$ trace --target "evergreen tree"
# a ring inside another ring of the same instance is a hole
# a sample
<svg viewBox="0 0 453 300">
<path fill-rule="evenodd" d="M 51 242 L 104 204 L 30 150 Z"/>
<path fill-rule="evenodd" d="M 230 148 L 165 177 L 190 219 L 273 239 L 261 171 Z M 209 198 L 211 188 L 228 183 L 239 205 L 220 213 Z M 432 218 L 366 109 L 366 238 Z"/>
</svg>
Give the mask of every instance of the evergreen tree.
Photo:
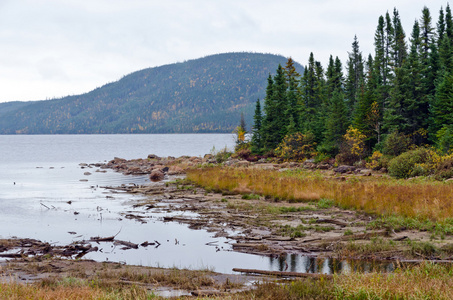
<svg viewBox="0 0 453 300">
<path fill-rule="evenodd" d="M 345 84 L 345 89 L 346 99 L 349 111 L 350 113 L 353 109 L 357 101 L 357 97 L 359 90 L 359 85 L 364 76 L 362 52 L 361 54 L 357 37 L 356 35 L 352 44 L 352 51 L 348 53 L 347 72 L 347 76 Z"/>
<path fill-rule="evenodd" d="M 444 125 L 449 125 L 453 124 L 453 77 L 450 73 L 446 72 L 443 77 L 436 89 L 435 99 L 431 108 L 432 119 L 430 131 L 434 134 L 438 132 Z"/>
<path fill-rule="evenodd" d="M 441 67 L 439 76 L 443 76 L 443 73 L 447 72 L 449 73 L 453 71 L 453 57 L 452 46 L 450 38 L 445 34 L 442 39 L 441 41 L 441 45 L 439 49 L 439 55 L 440 67 Z"/>
<path fill-rule="evenodd" d="M 328 153 L 333 156 L 334 156 L 338 153 L 342 137 L 346 132 L 349 126 L 348 111 L 344 98 L 344 93 L 338 89 L 333 92 L 332 97 L 327 100 L 327 116 L 325 125 L 324 138 L 325 138 L 320 148 L 324 152 Z"/>
<path fill-rule="evenodd" d="M 343 80 L 342 65 L 340 60 L 337 56 L 334 61 L 334 58 L 333 60 L 332 54 L 329 59 L 329 64 L 326 71 L 326 94 L 327 98 L 328 98 L 332 97 L 333 93 L 335 90 L 339 90 L 343 91 Z"/>
<path fill-rule="evenodd" d="M 279 117 L 274 100 L 274 95 L 273 97 L 274 89 L 274 82 L 272 77 L 269 73 L 267 88 L 266 89 L 266 95 L 264 101 L 264 116 L 262 120 L 262 125 L 261 138 L 263 145 L 264 150 L 267 151 L 271 150 L 278 141 L 274 141 L 274 133 L 273 133 L 276 129 L 276 121 Z"/>
<path fill-rule="evenodd" d="M 379 75 L 374 68 L 375 64 L 372 56 L 369 54 L 366 66 L 366 81 L 362 79 L 358 101 L 353 116 L 353 127 L 359 129 L 366 137 L 366 145 L 371 149 L 375 143 L 380 141 L 380 133 L 382 118 L 380 107 L 377 103 L 377 88 Z"/>
<path fill-rule="evenodd" d="M 378 101 L 383 109 L 384 109 L 389 96 L 390 86 L 391 80 L 390 55 L 391 57 L 390 49 L 391 45 L 388 44 L 393 40 L 388 36 L 393 34 L 393 27 L 389 22 L 390 18 L 387 12 L 386 22 L 383 16 L 380 16 L 377 29 L 375 35 L 375 68 L 379 75 L 378 82 L 379 83 L 378 88 L 379 91 L 378 96 L 379 96 Z"/>
<path fill-rule="evenodd" d="M 407 135 L 411 135 L 414 143 L 419 144 L 423 142 L 423 135 L 419 134 L 421 129 L 427 129 L 428 111 L 428 104 L 426 95 L 423 91 L 423 81 L 422 55 L 423 51 L 422 38 L 420 35 L 420 29 L 418 21 L 415 21 L 411 37 L 411 50 L 409 55 L 402 67 L 396 69 L 396 75 L 388 107 L 384 114 L 384 128 L 391 132 L 396 130 Z"/>
<path fill-rule="evenodd" d="M 275 140 L 274 148 L 282 141 L 286 134 L 287 127 L 289 123 L 288 107 L 287 94 L 287 86 L 285 73 L 281 65 L 279 65 L 276 74 L 274 78 L 274 93 L 273 91 L 274 102 L 276 106 L 277 113 L 280 115 L 276 122 Z"/>
<path fill-rule="evenodd" d="M 442 6 L 439 12 L 439 17 L 437 25 L 437 46 L 440 47 L 440 43 L 445 33 L 446 28 L 444 12 Z"/>
<path fill-rule="evenodd" d="M 260 100 L 258 99 L 256 102 L 254 118 L 254 125 L 252 131 L 252 137 L 251 141 L 252 149 L 251 149 L 253 153 L 259 153 L 262 151 L 263 145 L 262 136 L 263 132 L 262 123 L 262 117 Z"/>
<path fill-rule="evenodd" d="M 315 140 L 318 144 L 322 141 L 324 129 L 325 109 L 325 85 L 324 72 L 320 62 L 314 60 L 313 52 L 311 53 L 309 59 L 308 67 L 302 79 L 302 86 L 301 86 L 303 101 L 305 108 L 303 115 L 301 115 L 301 123 L 300 121 L 301 132 L 310 132 L 314 134 Z"/>
<path fill-rule="evenodd" d="M 445 22 L 445 32 L 450 41 L 451 42 L 453 38 L 453 24 L 452 13 L 449 5 L 448 2 L 446 7 Z"/>
<path fill-rule="evenodd" d="M 286 80 L 289 87 L 291 80 L 294 80 L 296 83 L 297 84 L 300 78 L 300 74 L 297 71 L 295 67 L 295 64 L 292 58 L 290 57 L 289 57 L 286 63 L 284 70 L 286 75 Z"/>
<path fill-rule="evenodd" d="M 286 75 L 287 91 L 287 108 L 286 115 L 288 118 L 292 117 L 297 129 L 299 126 L 298 122 L 299 120 L 299 116 L 303 108 L 302 106 L 300 92 L 298 89 L 300 78 L 300 74 L 296 71 L 295 67 L 294 62 L 291 57 L 288 60 L 284 69 Z"/>
<path fill-rule="evenodd" d="M 297 128 L 293 115 L 290 115 L 289 118 L 289 122 L 286 129 L 286 136 L 292 135 L 296 133 L 297 132 Z"/>
<path fill-rule="evenodd" d="M 403 62 L 407 55 L 407 48 L 405 40 L 406 36 L 403 28 L 401 22 L 398 12 L 395 7 L 393 15 L 394 38 L 394 42 L 392 46 L 393 52 L 393 64 L 394 68 L 398 68 L 402 66 Z"/>
</svg>

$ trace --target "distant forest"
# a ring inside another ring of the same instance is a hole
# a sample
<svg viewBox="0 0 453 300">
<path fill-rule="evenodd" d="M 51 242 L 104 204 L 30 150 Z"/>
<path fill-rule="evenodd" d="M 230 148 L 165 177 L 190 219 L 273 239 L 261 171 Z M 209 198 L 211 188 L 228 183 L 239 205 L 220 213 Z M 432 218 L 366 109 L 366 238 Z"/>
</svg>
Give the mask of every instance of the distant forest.
<svg viewBox="0 0 453 300">
<path fill-rule="evenodd" d="M 86 94 L 45 101 L 0 103 L 0 134 L 72 134 L 127 133 L 196 133 L 233 132 L 242 114 L 251 125 L 255 100 L 264 96 L 267 76 L 275 73 L 276 65 L 285 63 L 285 57 L 275 54 L 245 53 L 229 53 L 213 55 L 194 60 L 141 70 L 125 76 L 119 81 L 107 84 Z M 303 67 L 297 64 L 297 69 L 303 71 Z"/>
<path fill-rule="evenodd" d="M 297 72 L 291 59 L 277 68 L 276 75 L 268 77 L 266 94 L 264 103 L 257 101 L 255 111 L 252 143 L 252 152 L 261 154 L 277 150 L 281 152 L 291 143 L 306 147 L 305 157 L 310 157 L 309 153 L 320 153 L 327 157 L 334 157 L 340 153 L 345 143 L 345 139 L 359 136 L 363 141 L 363 157 L 377 150 L 396 154 L 401 153 L 403 149 L 392 152 L 391 147 L 409 148 L 424 145 L 436 145 L 448 152 L 453 144 L 453 21 L 450 6 L 445 9 L 441 8 L 437 22 L 433 21 L 428 7 L 422 9 L 420 19 L 414 22 L 410 35 L 407 37 L 397 10 L 379 17 L 374 37 L 374 55 L 363 56 L 360 50 L 358 38 L 354 37 L 345 68 L 339 58 L 331 56 L 326 69 L 322 66 L 313 53 L 309 55 L 308 64 L 301 75 Z"/>
</svg>

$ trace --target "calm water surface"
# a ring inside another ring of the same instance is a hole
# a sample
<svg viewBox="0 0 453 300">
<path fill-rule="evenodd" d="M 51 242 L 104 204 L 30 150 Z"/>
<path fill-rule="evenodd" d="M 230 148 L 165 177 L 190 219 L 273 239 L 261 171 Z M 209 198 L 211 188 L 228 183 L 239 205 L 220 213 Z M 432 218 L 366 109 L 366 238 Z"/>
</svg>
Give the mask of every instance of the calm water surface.
<svg viewBox="0 0 453 300">
<path fill-rule="evenodd" d="M 230 134 L 201 134 L 163 135 L 34 135 L 0 136 L 0 238 L 33 238 L 59 245 L 87 239 L 97 236 L 105 237 L 117 234 L 116 239 L 138 243 L 157 241 L 161 244 L 158 248 L 152 246 L 124 251 L 108 242 L 97 245 L 102 251 L 90 253 L 84 257 L 101 261 L 114 261 L 140 265 L 199 269 L 210 268 L 218 272 L 231 273 L 233 267 L 270 270 L 284 270 L 288 262 L 288 271 L 328 273 L 338 270 L 348 271 L 357 268 L 347 263 L 328 260 L 317 260 L 299 255 L 277 258 L 272 258 L 232 252 L 229 239 L 215 237 L 203 230 L 191 230 L 182 224 L 161 221 L 165 213 L 154 213 L 145 224 L 124 218 L 124 212 L 140 212 L 132 206 L 143 198 L 128 194 L 114 194 L 100 187 L 133 183 L 151 184 L 146 176 L 127 176 L 109 171 L 105 173 L 96 172 L 96 168 L 82 169 L 79 164 L 103 162 L 119 157 L 128 159 L 145 158 L 149 153 L 161 156 L 202 156 L 213 149 L 234 148 L 234 136 Z M 388 270 L 392 266 L 376 266 Z M 376 267 L 368 266 L 369 271 Z M 92 175 L 84 175 L 88 171 Z"/>
</svg>

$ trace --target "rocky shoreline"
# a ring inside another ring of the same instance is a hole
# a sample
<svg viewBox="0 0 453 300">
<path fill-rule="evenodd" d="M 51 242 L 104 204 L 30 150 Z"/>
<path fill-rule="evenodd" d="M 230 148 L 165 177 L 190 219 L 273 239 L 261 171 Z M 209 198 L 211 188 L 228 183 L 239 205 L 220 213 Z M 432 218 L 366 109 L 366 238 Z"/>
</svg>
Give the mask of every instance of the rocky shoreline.
<svg viewBox="0 0 453 300">
<path fill-rule="evenodd" d="M 432 233 L 413 230 L 402 230 L 397 232 L 390 230 L 373 230 L 367 229 L 369 223 L 373 221 L 374 217 L 357 211 L 342 209 L 334 206 L 320 207 L 314 202 L 290 203 L 283 201 L 273 201 L 257 195 L 252 199 L 245 199 L 242 193 L 208 191 L 185 180 L 185 172 L 191 168 L 219 165 L 218 159 L 209 154 L 202 157 L 161 157 L 151 154 L 147 158 L 130 160 L 115 158 L 107 163 L 87 164 L 80 164 L 81 169 L 92 169 L 96 168 L 96 172 L 105 172 L 105 169 L 111 169 L 126 175 L 148 175 L 152 183 L 141 185 L 103 186 L 110 190 L 144 195 L 145 199 L 134 205 L 134 211 L 121 214 L 126 218 L 144 222 L 156 212 L 172 212 L 172 217 L 164 217 L 162 221 L 185 223 L 192 229 L 203 229 L 214 233 L 216 237 L 225 237 L 232 240 L 232 251 L 279 257 L 289 254 L 299 254 L 308 256 L 401 261 L 412 259 L 406 255 L 407 245 L 402 243 L 399 247 L 389 250 L 351 256 L 343 247 L 352 242 L 358 245 L 378 240 L 382 243 L 389 243 L 405 241 L 432 241 Z M 10 240 L 3 240 L 0 249 L 0 258 L 21 258 L 47 256 L 74 258 L 81 258 L 87 253 L 98 250 L 92 243 L 110 242 L 125 249 L 135 249 L 152 245 L 148 241 L 138 244 L 118 240 L 113 237 L 93 237 L 89 240 L 65 246 L 52 246 L 47 243 L 28 239 Z M 320 170 L 325 178 L 331 180 L 345 180 L 349 176 L 385 176 L 380 172 L 349 166 L 340 166 L 336 168 L 326 163 L 318 164 L 308 161 L 302 163 L 271 163 L 264 161 L 254 162 L 233 158 L 221 162 L 222 166 L 234 168 L 252 168 L 283 171 L 300 168 L 315 170 Z M 450 238 L 442 239 L 443 244 L 448 243 Z M 189 218 L 184 212 L 193 212 Z M 20 250 L 12 253 L 12 249 Z"/>
<path fill-rule="evenodd" d="M 314 203 L 302 203 L 272 202 L 262 197 L 244 200 L 240 193 L 223 193 L 207 191 L 184 180 L 186 169 L 210 166 L 219 164 L 215 157 L 208 154 L 202 158 L 185 156 L 177 158 L 171 157 L 162 158 L 152 154 L 145 159 L 128 160 L 115 158 L 100 168 L 109 168 L 127 175 L 149 175 L 153 185 L 110 187 L 131 193 L 139 193 L 149 197 L 139 205 L 147 208 L 140 217 L 153 212 L 150 208 L 159 206 L 159 210 L 170 212 L 182 212 L 189 211 L 197 214 L 196 217 L 177 216 L 164 218 L 164 221 L 186 223 L 190 228 L 208 230 L 218 236 L 226 237 L 236 242 L 231 244 L 234 251 L 272 256 L 282 256 L 288 254 L 300 254 L 308 256 L 382 260 L 389 261 L 405 261 L 414 259 L 405 255 L 407 247 L 404 243 L 396 250 L 376 252 L 372 254 L 367 253 L 360 256 L 349 257 L 343 246 L 349 243 L 364 244 L 377 239 L 384 242 L 397 242 L 409 240 L 430 241 L 430 233 L 411 230 L 404 230 L 397 232 L 386 230 L 370 230 L 366 227 L 375 217 L 356 211 L 341 209 L 334 206 L 326 208 L 319 207 Z M 322 171 L 326 178 L 345 181 L 348 176 L 384 176 L 385 169 L 378 172 L 368 169 L 351 166 L 343 166 L 335 167 L 327 163 L 316 164 L 309 160 L 301 164 L 292 162 L 288 163 L 251 162 L 244 160 L 231 158 L 221 162 L 221 166 L 241 168 L 253 168 L 283 171 L 299 168 Z M 299 231 L 290 231 L 294 228 L 303 228 L 303 234 Z"/>
</svg>

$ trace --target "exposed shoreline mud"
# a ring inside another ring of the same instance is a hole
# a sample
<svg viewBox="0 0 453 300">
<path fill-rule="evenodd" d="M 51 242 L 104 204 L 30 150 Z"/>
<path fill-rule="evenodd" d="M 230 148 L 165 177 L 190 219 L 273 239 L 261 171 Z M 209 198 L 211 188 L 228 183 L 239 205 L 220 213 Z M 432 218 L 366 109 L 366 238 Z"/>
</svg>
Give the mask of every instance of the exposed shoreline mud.
<svg viewBox="0 0 453 300">
<path fill-rule="evenodd" d="M 242 194 L 226 192 L 222 193 L 209 192 L 184 180 L 185 169 L 199 165 L 216 164 L 215 159 L 209 154 L 202 159 L 198 157 L 162 158 L 151 155 L 146 159 L 129 161 L 115 158 L 104 166 L 126 174 L 142 174 L 160 171 L 167 176 L 177 175 L 180 180 L 161 182 L 145 186 L 129 186 L 117 187 L 123 191 L 142 194 L 148 196 L 146 200 L 140 203 L 147 211 L 152 212 L 154 207 L 171 213 L 188 211 L 196 213 L 198 217 L 176 216 L 165 218 L 164 221 L 185 223 L 194 229 L 204 229 L 237 242 L 232 244 L 234 251 L 271 256 L 279 256 L 289 254 L 300 254 L 308 256 L 390 261 L 400 262 L 429 260 L 453 262 L 453 256 L 437 257 L 411 251 L 410 242 L 423 243 L 432 243 L 441 248 L 451 246 L 453 239 L 450 235 L 435 239 L 431 232 L 405 229 L 396 232 L 390 228 L 375 230 L 369 229 L 369 224 L 377 218 L 358 211 L 342 209 L 334 206 L 323 207 L 311 202 L 307 203 L 291 203 L 258 197 L 245 200 Z M 242 168 L 274 169 L 282 171 L 294 168 L 319 169 L 326 173 L 326 180 L 344 180 L 349 176 L 386 176 L 379 172 L 347 166 L 342 166 L 335 169 L 327 164 L 316 165 L 309 162 L 304 164 L 292 163 L 275 164 L 271 163 L 253 163 L 242 160 L 233 159 L 228 161 L 224 165 Z M 388 244 L 392 247 L 378 247 L 374 250 L 360 253 L 347 250 L 351 242 L 358 247 L 363 244 Z"/>
<path fill-rule="evenodd" d="M 391 229 L 370 230 L 367 226 L 376 218 L 358 211 L 341 209 L 332 205 L 320 206 L 316 202 L 300 203 L 290 203 L 283 201 L 276 201 L 255 195 L 249 199 L 238 193 L 221 193 L 208 191 L 185 180 L 185 170 L 201 164 L 212 164 L 217 163 L 212 156 L 200 157 L 160 158 L 151 154 L 147 159 L 127 160 L 116 158 L 108 163 L 95 165 L 81 164 L 81 168 L 97 167 L 97 173 L 109 168 L 127 175 L 140 175 L 147 174 L 154 183 L 143 185 L 105 186 L 108 190 L 144 195 L 144 199 L 134 204 L 135 212 L 125 211 L 123 216 L 143 223 L 154 213 L 169 212 L 169 216 L 163 218 L 163 222 L 177 222 L 186 224 L 192 229 L 203 229 L 213 233 L 218 237 L 225 237 L 232 240 L 232 251 L 277 257 L 293 254 L 317 257 L 331 257 L 339 259 L 359 259 L 396 262 L 419 262 L 425 260 L 453 263 L 453 256 L 439 257 L 415 251 L 410 251 L 410 242 L 431 243 L 439 247 L 448 247 L 453 244 L 453 239 L 450 235 L 435 239 L 431 232 L 404 229 L 397 232 Z M 99 268 L 115 269 L 132 268 L 136 272 L 162 272 L 162 269 L 80 260 L 89 252 L 98 250 L 95 244 L 101 242 L 111 242 L 125 249 L 133 249 L 138 247 L 157 246 L 158 241 L 144 241 L 141 245 L 115 239 L 116 235 L 110 237 L 95 237 L 68 245 L 58 246 L 31 239 L 8 239 L 0 240 L 0 260 L 5 260 L 0 265 L 0 281 L 7 281 L 15 276 L 16 280 L 26 282 L 40 280 L 53 276 L 63 276 L 74 273 L 76 267 L 87 279 Z M 241 275 L 224 275 L 211 272 L 209 276 L 216 283 L 208 288 L 214 294 L 232 290 L 227 284 L 235 281 L 235 291 L 243 290 L 243 284 L 251 281 L 253 277 Z M 313 168 L 313 165 L 256 163 L 236 160 L 228 162 L 230 166 L 286 170 L 292 168 Z M 336 178 L 342 180 L 346 176 L 383 176 L 367 170 L 344 169 Z M 373 250 L 361 252 L 350 251 L 352 244 L 356 248 L 378 245 Z M 162 285 L 145 283 L 152 289 Z M 167 290 L 180 287 L 165 285 Z M 331 166 L 323 166 L 319 169 L 332 169 Z M 392 246 L 388 247 L 378 247 L 383 244 Z"/>
</svg>

